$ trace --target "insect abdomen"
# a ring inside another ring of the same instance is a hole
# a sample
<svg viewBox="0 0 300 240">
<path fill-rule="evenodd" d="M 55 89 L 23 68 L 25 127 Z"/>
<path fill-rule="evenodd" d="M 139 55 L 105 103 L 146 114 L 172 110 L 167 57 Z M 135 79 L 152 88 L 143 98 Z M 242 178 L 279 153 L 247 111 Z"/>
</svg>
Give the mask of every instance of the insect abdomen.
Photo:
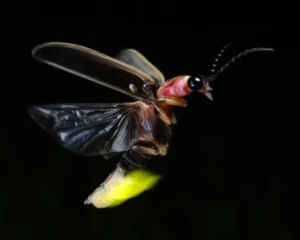
<svg viewBox="0 0 300 240">
<path fill-rule="evenodd" d="M 85 204 L 93 204 L 95 207 L 100 208 L 112 207 L 121 204 L 129 199 L 138 195 L 154 186 L 159 180 L 160 176 L 154 174 L 148 171 L 143 168 L 151 157 L 149 155 L 140 153 L 139 151 L 129 150 L 128 152 L 124 153 L 117 167 L 107 178 L 88 198 L 85 202 Z"/>
<path fill-rule="evenodd" d="M 140 137 L 128 151 L 124 153 L 115 170 L 108 177 L 88 198 L 85 202 L 87 204 L 92 204 L 98 208 L 103 208 L 115 206 L 151 188 L 158 181 L 159 177 L 145 169 L 151 157 L 158 155 L 164 155 L 167 153 L 167 149 L 171 139 L 171 129 L 155 114 L 153 106 L 143 106 L 142 108 L 145 117 L 141 120 Z"/>
</svg>

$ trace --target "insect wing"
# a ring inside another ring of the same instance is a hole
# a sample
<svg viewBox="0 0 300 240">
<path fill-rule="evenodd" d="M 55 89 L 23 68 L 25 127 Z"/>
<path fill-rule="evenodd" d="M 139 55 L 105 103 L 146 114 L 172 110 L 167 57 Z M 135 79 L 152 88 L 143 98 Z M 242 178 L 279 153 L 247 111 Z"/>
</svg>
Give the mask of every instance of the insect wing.
<svg viewBox="0 0 300 240">
<path fill-rule="evenodd" d="M 163 74 L 150 62 L 146 59 L 146 57 L 136 50 L 134 49 L 124 49 L 118 53 L 116 57 L 117 59 L 135 67 L 140 70 L 152 77 L 152 78 L 156 80 L 158 87 L 162 85 L 165 81 L 165 78 Z"/>
<path fill-rule="evenodd" d="M 32 52 L 33 57 L 39 61 L 83 78 L 105 86 L 128 95 L 139 100 L 144 100 L 152 96 L 151 88 L 146 86 L 157 84 L 155 80 L 144 72 L 130 65 L 91 49 L 79 45 L 61 42 L 49 42 L 36 46 Z M 131 88 L 135 88 L 135 92 L 132 92 Z"/>
<path fill-rule="evenodd" d="M 53 104 L 30 107 L 29 112 L 30 116 L 45 130 L 51 135 L 64 147 L 78 154 L 86 156 L 92 156 L 101 155 L 108 159 L 112 156 L 120 152 L 127 151 L 134 143 L 138 137 L 138 122 L 137 113 L 139 108 L 129 103 L 115 104 Z"/>
</svg>

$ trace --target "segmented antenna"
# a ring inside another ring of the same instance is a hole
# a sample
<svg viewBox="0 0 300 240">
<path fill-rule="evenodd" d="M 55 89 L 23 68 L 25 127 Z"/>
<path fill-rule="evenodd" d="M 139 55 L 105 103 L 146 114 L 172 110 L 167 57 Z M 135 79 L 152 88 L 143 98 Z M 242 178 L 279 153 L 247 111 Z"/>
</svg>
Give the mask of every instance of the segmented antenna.
<svg viewBox="0 0 300 240">
<path fill-rule="evenodd" d="M 213 74 L 208 77 L 208 82 L 212 82 L 225 70 L 230 66 L 238 59 L 251 53 L 258 52 L 265 52 L 274 51 L 274 49 L 270 48 L 252 48 L 254 49 L 249 49 L 239 54 L 234 57 L 220 68 L 217 72 Z"/>
<path fill-rule="evenodd" d="M 211 70 L 210 71 L 212 75 L 215 71 L 218 65 L 220 60 L 224 54 L 226 50 L 230 47 L 231 43 L 230 41 L 229 43 L 228 43 L 222 47 L 217 55 L 217 57 L 215 58 L 213 63 L 212 66 Z"/>
</svg>

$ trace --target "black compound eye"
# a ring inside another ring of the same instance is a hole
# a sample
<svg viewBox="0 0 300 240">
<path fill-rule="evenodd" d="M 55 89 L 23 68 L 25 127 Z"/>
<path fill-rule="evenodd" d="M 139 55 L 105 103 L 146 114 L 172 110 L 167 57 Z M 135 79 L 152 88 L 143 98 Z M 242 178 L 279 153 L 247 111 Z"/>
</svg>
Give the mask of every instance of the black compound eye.
<svg viewBox="0 0 300 240">
<path fill-rule="evenodd" d="M 201 76 L 191 76 L 187 81 L 188 86 L 191 90 L 196 91 L 202 89 L 202 88 L 204 84 L 204 80 L 205 78 Z"/>
</svg>

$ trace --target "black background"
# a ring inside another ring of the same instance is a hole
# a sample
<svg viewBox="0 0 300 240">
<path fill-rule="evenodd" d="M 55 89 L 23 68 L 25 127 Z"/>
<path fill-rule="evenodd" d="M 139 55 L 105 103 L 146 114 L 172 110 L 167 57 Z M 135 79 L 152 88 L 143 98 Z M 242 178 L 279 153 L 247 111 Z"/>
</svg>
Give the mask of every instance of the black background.
<svg viewBox="0 0 300 240">
<path fill-rule="evenodd" d="M 263 24 L 246 24 L 218 25 L 196 22 L 192 25 L 143 24 L 138 21 L 134 24 L 121 23 L 113 27 L 95 17 L 46 17 L 20 21 L 9 37 L 5 68 L 9 75 L 3 74 L 2 104 L 4 105 L 2 131 L 4 152 L 1 158 L 4 179 L 1 194 L 2 221 L 1 230 L 6 239 L 207 239 L 291 239 L 296 226 L 295 215 L 299 152 L 298 81 L 298 59 L 299 47 L 296 40 L 284 26 Z M 136 48 L 164 73 L 166 79 L 183 74 L 205 74 L 209 72 L 212 62 L 219 50 L 225 43 L 232 41 L 233 45 L 224 57 L 223 62 L 246 48 L 259 47 L 272 47 L 276 51 L 272 53 L 256 53 L 242 59 L 226 71 L 212 85 L 214 98 L 213 102 L 196 93 L 187 97 L 188 107 L 175 109 L 179 123 L 173 127 L 174 137 L 167 156 L 154 158 L 152 168 L 165 176 L 157 187 L 115 208 L 102 210 L 82 204 L 88 195 L 92 193 L 114 168 L 118 159 L 107 161 L 99 157 L 88 158 L 76 155 L 62 148 L 27 115 L 27 107 L 34 104 L 72 102 L 119 102 L 131 100 L 122 94 L 34 61 L 31 56 L 31 50 L 35 45 L 49 41 L 63 41 L 83 45 L 112 56 L 125 47 Z"/>
</svg>

